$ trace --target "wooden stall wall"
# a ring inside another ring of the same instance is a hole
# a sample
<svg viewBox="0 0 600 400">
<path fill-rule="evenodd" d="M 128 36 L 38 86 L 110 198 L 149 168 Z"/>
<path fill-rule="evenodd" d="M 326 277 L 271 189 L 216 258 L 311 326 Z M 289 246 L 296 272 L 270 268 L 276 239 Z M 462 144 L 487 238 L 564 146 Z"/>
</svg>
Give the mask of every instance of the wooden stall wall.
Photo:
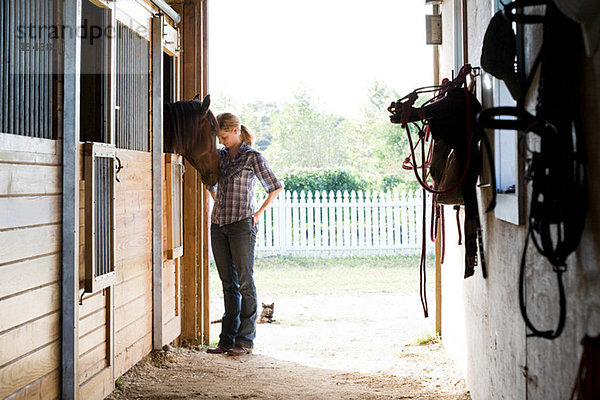
<svg viewBox="0 0 600 400">
<path fill-rule="evenodd" d="M 172 179 L 167 179 L 168 174 L 172 176 L 170 159 L 177 156 L 170 154 L 165 154 L 163 168 L 163 247 L 163 267 L 162 276 L 163 304 L 162 308 L 163 316 L 163 342 L 169 343 L 176 339 L 181 334 L 181 317 L 180 313 L 181 307 L 180 297 L 181 291 L 180 285 L 181 263 L 181 252 L 173 251 L 172 243 L 169 243 L 170 235 L 167 233 L 172 230 L 173 223 L 172 219 L 177 217 L 169 205 L 172 197 L 173 184 Z"/>
<path fill-rule="evenodd" d="M 117 183 L 116 199 L 117 229 L 117 280 L 115 296 L 115 376 L 119 377 L 152 350 L 152 273 L 151 269 L 152 259 L 152 220 L 151 153 L 121 150 L 117 152 L 123 163 L 124 168 L 120 175 L 121 183 Z"/>
<path fill-rule="evenodd" d="M 174 259 L 163 258 L 163 316 L 164 320 L 163 335 L 163 341 L 169 343 L 173 341 L 180 335 L 181 329 L 180 304 L 180 290 L 179 286 L 180 268 L 180 258 Z"/>
<path fill-rule="evenodd" d="M 0 133 L 0 283 L 0 398 L 60 398 L 61 340 L 61 277 L 62 141 Z M 153 283 L 152 278 L 152 154 L 147 151 L 117 149 L 116 153 L 123 166 L 115 183 L 115 229 L 116 237 L 115 260 L 116 282 L 113 286 L 91 293 L 84 293 L 86 242 L 86 214 L 93 211 L 86 203 L 85 160 L 82 143 L 79 147 L 79 222 L 80 302 L 77 308 L 76 326 L 78 345 L 76 378 L 79 399 L 100 399 L 105 397 L 114 389 L 114 381 L 152 350 Z M 167 342 L 174 340 L 181 332 L 179 273 L 179 256 L 169 257 L 165 254 L 163 258 L 163 301 L 161 305 L 164 316 L 163 339 Z M 148 2 L 139 0 L 120 3 L 115 18 L 132 29 L 143 24 L 146 28 L 144 39 L 148 39 L 151 15 L 158 10 Z M 109 3 L 99 0 L 94 2 L 110 7 Z M 163 225 L 168 222 L 163 208 Z"/>
<path fill-rule="evenodd" d="M 61 151 L 62 141 L 34 138 L 0 133 L 0 283 L 0 375 L 0 398 L 59 398 L 60 385 L 60 295 L 61 239 Z"/>
<path fill-rule="evenodd" d="M 120 183 L 116 183 L 116 259 L 117 281 L 115 287 L 115 379 L 128 370 L 152 350 L 153 283 L 152 278 L 152 155 L 150 147 L 145 151 L 134 151 L 119 149 L 117 153 L 124 167 L 119 176 Z M 158 11 L 149 1 L 138 0 L 126 3 L 128 7 L 117 5 L 117 20 L 126 25 L 145 40 L 150 41 L 152 15 Z M 151 108 L 150 102 L 138 117 L 148 122 L 143 129 L 137 124 L 137 131 L 148 138 L 150 144 Z M 139 87 L 151 88 L 151 71 L 137 70 L 138 73 L 148 73 L 146 83 L 139 81 Z M 139 57 L 147 57 L 151 61 L 151 55 L 142 53 Z M 154 95 L 148 93 L 151 102 Z M 148 52 L 152 48 L 148 43 Z M 145 97 L 143 93 L 139 95 Z"/>
<path fill-rule="evenodd" d="M 173 232 L 174 228 L 183 223 L 182 216 L 182 202 L 175 199 L 182 197 L 182 190 L 183 178 L 177 173 L 182 171 L 183 166 L 181 156 L 167 153 L 163 155 L 162 178 L 162 209 L 163 213 L 162 230 L 163 269 L 162 274 L 162 298 L 163 302 L 162 313 L 162 342 L 167 343 L 172 342 L 180 336 L 182 323 L 181 318 L 181 259 L 183 252 L 183 241 L 181 229 L 177 234 Z M 163 96 L 163 102 L 172 102 L 180 100 L 179 82 L 181 78 L 180 73 L 180 54 L 178 32 L 173 26 L 164 21 L 163 26 Z M 173 204 L 174 200 L 180 204 Z"/>
<path fill-rule="evenodd" d="M 136 123 L 130 126 L 115 119 L 116 155 L 122 166 L 114 183 L 115 234 L 114 261 L 116 280 L 114 285 L 93 293 L 84 293 L 85 267 L 85 252 L 91 247 L 86 242 L 86 213 L 92 212 L 92 205 L 86 205 L 85 159 L 82 143 L 80 147 L 80 225 L 79 230 L 80 252 L 80 292 L 82 296 L 78 311 L 79 319 L 79 364 L 78 369 L 79 397 L 86 399 L 102 399 L 114 389 L 114 381 L 133 366 L 152 350 L 153 283 L 152 274 L 152 155 L 148 146 L 130 146 L 129 143 L 150 143 L 149 104 L 144 107 L 129 104 L 125 95 L 141 91 L 138 100 L 144 98 L 143 93 L 148 93 L 150 74 L 143 66 L 131 62 L 131 55 L 118 50 L 135 42 L 138 50 L 136 57 L 151 57 L 138 38 L 149 40 L 151 14 L 156 11 L 150 4 L 142 1 L 115 3 L 115 21 L 122 34 L 122 41 L 117 41 L 114 63 L 117 67 L 115 81 L 116 98 L 120 113 L 136 112 Z"/>
<path fill-rule="evenodd" d="M 118 378 L 152 350 L 152 210 L 151 153 L 130 150 L 118 149 L 117 154 L 122 163 L 123 168 L 118 175 L 120 182 L 115 182 L 116 234 L 116 247 L 115 252 L 117 281 L 114 287 L 92 294 L 85 294 L 79 307 L 79 365 L 80 393 L 83 398 L 97 397 L 91 393 L 102 393 L 106 395 L 112 391 L 114 379 Z M 84 194 L 84 182 L 82 178 L 80 197 L 81 210 L 80 219 L 80 274 L 84 277 L 85 241 Z M 110 344 L 114 343 L 114 360 L 110 359 Z M 114 328 L 111 327 L 110 313 L 114 313 Z M 80 283 L 82 291 L 84 283 L 82 279 Z"/>
</svg>

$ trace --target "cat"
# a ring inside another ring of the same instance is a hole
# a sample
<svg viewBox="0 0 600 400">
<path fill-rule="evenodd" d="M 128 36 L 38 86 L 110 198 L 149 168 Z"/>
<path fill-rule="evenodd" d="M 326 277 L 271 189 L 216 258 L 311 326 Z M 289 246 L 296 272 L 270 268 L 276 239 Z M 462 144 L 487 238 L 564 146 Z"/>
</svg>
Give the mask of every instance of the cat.
<svg viewBox="0 0 600 400">
<path fill-rule="evenodd" d="M 274 311 L 274 302 L 270 304 L 261 303 L 263 308 L 260 315 L 257 319 L 257 323 L 261 324 L 264 323 L 272 323 L 276 321 L 273 319 Z M 222 322 L 222 318 L 218 319 L 210 322 L 211 324 L 220 323 Z"/>
<path fill-rule="evenodd" d="M 273 319 L 274 311 L 274 302 L 270 304 L 268 304 L 262 303 L 263 310 L 262 311 L 259 318 L 258 317 L 257 323 L 261 324 L 264 323 L 272 323 L 276 321 Z"/>
</svg>

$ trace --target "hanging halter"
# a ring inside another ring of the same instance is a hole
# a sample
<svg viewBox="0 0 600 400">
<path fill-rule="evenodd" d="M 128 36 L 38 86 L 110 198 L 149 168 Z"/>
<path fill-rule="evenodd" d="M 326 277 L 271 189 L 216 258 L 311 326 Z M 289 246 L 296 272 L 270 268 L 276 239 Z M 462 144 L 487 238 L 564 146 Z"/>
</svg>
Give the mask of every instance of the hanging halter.
<svg viewBox="0 0 600 400">
<path fill-rule="evenodd" d="M 484 134 L 474 140 L 472 125 L 474 118 L 471 105 L 472 97 L 467 84 L 467 75 L 473 79 L 478 74 L 467 63 L 461 69 L 457 77 L 451 81 L 444 80 L 442 85 L 418 88 L 401 99 L 391 104 L 388 110 L 392 114 L 390 118 L 392 123 L 399 123 L 406 131 L 411 153 L 404 160 L 403 169 L 412 170 L 423 191 L 423 204 L 422 249 L 420 267 L 420 295 L 425 317 L 428 316 L 426 289 L 426 271 L 425 267 L 426 253 L 426 192 L 439 196 L 464 189 L 468 176 L 471 183 L 479 173 L 473 174 L 473 146 L 482 138 L 489 158 L 491 158 L 490 146 Z M 425 143 L 433 136 L 431 124 L 433 120 L 439 139 L 449 139 L 447 145 L 463 158 L 459 160 L 461 170 L 459 178 L 447 188 L 432 187 L 428 182 L 429 178 L 433 151 L 433 139 L 426 152 Z M 482 234 L 476 204 L 472 206 L 474 196 L 469 196 L 469 224 L 474 223 L 475 229 L 469 225 L 469 254 L 465 256 L 465 277 L 472 275 L 472 267 L 477 265 L 477 246 L 479 246 L 481 264 L 484 277 L 487 275 L 483 250 Z M 435 115 L 438 113 L 448 113 L 448 104 L 453 105 L 460 96 L 457 91 L 464 93 L 464 108 L 449 113 L 453 115 L 465 113 L 465 124 L 449 130 L 447 138 L 443 138 L 439 135 L 448 128 L 448 116 Z M 438 236 L 437 225 L 433 223 L 434 218 L 443 225 L 441 206 L 434 201 L 437 205 L 432 208 L 432 219 L 431 236 L 433 241 Z M 421 93 L 433 93 L 433 96 L 418 108 L 413 106 Z M 411 122 L 418 131 L 418 141 L 414 143 L 410 129 Z M 420 146 L 421 164 L 417 163 L 416 151 Z M 495 202 L 495 195 L 488 209 L 493 209 Z M 444 101 L 452 101 L 446 104 L 444 109 Z M 460 133 L 456 134 L 457 129 Z"/>
</svg>

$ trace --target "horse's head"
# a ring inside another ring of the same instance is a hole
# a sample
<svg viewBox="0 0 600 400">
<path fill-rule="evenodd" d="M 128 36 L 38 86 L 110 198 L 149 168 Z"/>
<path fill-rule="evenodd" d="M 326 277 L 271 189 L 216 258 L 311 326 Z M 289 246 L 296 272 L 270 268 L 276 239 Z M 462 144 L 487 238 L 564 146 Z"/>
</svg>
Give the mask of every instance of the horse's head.
<svg viewBox="0 0 600 400">
<path fill-rule="evenodd" d="M 218 123 L 213 113 L 209 108 L 210 104 L 210 95 L 206 95 L 201 104 L 201 117 L 199 129 L 200 134 L 201 146 L 202 151 L 197 154 L 192 156 L 196 161 L 194 166 L 200 172 L 202 181 L 206 186 L 212 186 L 217 183 L 220 176 L 219 158 L 216 146 L 216 140 L 219 129 Z M 200 97 L 198 93 L 192 101 L 200 102 Z"/>
<path fill-rule="evenodd" d="M 182 101 L 165 105 L 164 122 L 164 144 L 165 152 L 175 152 L 180 154 L 200 173 L 202 182 L 209 187 L 216 184 L 220 176 L 219 159 L 216 147 L 216 138 L 218 131 L 218 124 L 213 114 L 209 109 L 210 99 L 209 94 L 201 102 L 198 94 L 192 101 Z"/>
</svg>

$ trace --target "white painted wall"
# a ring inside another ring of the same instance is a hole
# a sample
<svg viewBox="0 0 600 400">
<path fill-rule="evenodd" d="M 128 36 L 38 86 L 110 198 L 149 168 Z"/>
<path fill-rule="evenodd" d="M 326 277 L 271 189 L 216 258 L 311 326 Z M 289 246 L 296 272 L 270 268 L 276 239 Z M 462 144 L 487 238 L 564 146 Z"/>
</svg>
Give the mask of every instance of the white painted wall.
<svg viewBox="0 0 600 400">
<path fill-rule="evenodd" d="M 446 260 L 443 266 L 443 309 L 442 334 L 444 345 L 467 377 L 467 385 L 474 400 L 501 399 L 564 399 L 570 396 L 582 349 L 579 342 L 586 333 L 597 336 L 600 332 L 600 211 L 597 206 L 600 200 L 600 138 L 598 132 L 600 125 L 600 53 L 593 58 L 587 61 L 583 98 L 586 102 L 583 110 L 585 122 L 588 170 L 590 185 L 590 208 L 584 236 L 577 251 L 569 259 L 565 282 L 568 295 L 567 325 L 561 337 L 553 341 L 536 338 L 526 338 L 526 329 L 519 310 L 518 299 L 518 278 L 520 258 L 526 234 L 524 225 L 518 226 L 496 219 L 492 213 L 482 216 L 489 276 L 484 280 L 479 269 L 471 279 L 463 280 L 463 246 L 458 246 L 454 210 L 446 208 Z M 531 252 L 528 276 L 528 300 L 535 323 L 552 328 L 556 325 L 557 314 L 552 308 L 557 302 L 555 277 L 547 263 Z M 484 33 L 492 14 L 493 0 L 468 0 L 467 4 L 468 16 L 468 62 L 478 66 Z M 441 78 L 449 76 L 453 65 L 452 32 L 452 1 L 446 0 L 441 7 L 444 28 L 440 64 Z M 534 48 L 539 38 L 534 32 L 528 36 Z M 525 205 L 528 210 L 530 188 L 526 188 Z M 534 49 L 529 49 L 528 55 L 535 53 Z"/>
</svg>

